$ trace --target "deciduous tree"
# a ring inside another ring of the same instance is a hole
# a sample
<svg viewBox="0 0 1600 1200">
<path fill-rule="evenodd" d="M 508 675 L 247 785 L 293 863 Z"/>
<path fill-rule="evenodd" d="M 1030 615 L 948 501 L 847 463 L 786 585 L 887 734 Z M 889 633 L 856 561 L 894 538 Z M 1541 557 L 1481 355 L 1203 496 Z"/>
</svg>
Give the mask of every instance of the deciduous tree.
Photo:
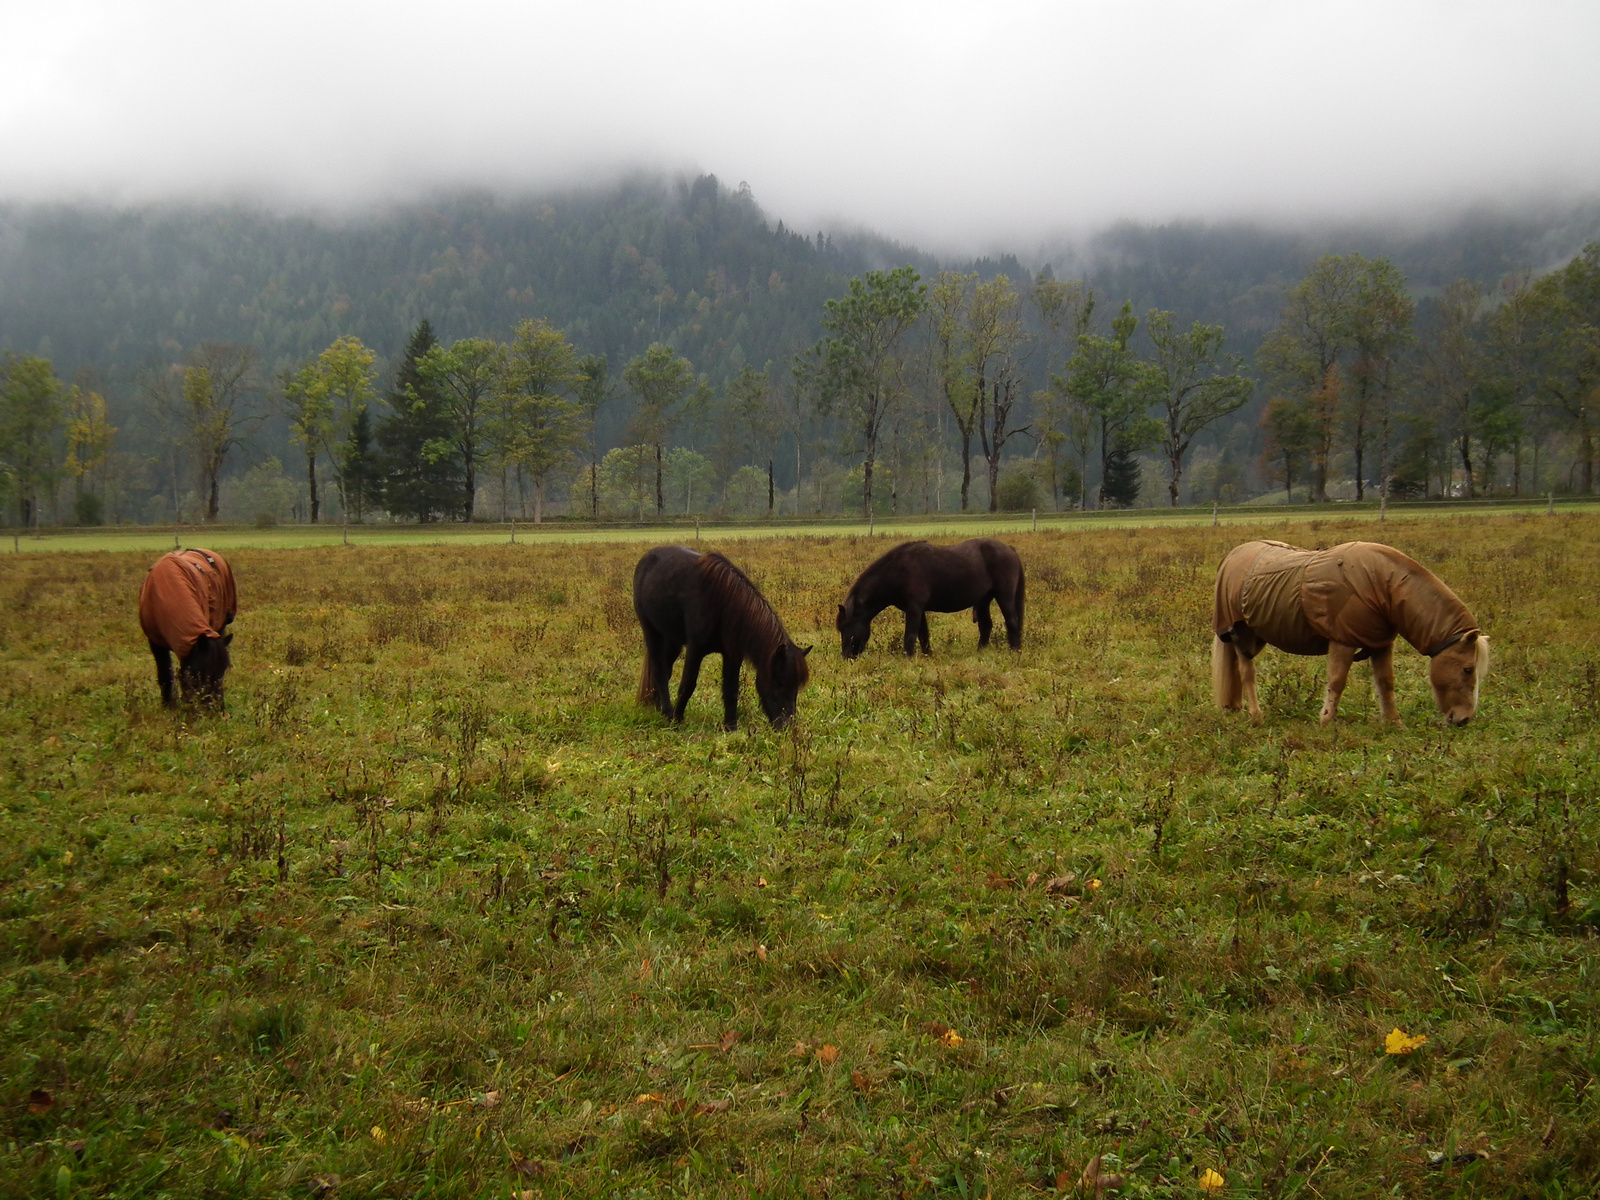
<svg viewBox="0 0 1600 1200">
<path fill-rule="evenodd" d="M 62 406 L 64 389 L 46 358 L 7 353 L 0 360 L 0 463 L 4 464 L 22 526 L 37 528 L 41 519 L 41 500 L 53 489 L 60 472 L 61 456 Z"/>
<path fill-rule="evenodd" d="M 1161 447 L 1169 466 L 1169 495 L 1171 507 L 1177 507 L 1185 457 L 1196 435 L 1219 419 L 1240 409 L 1250 398 L 1254 384 L 1235 370 L 1237 360 L 1223 358 L 1224 328 L 1194 322 L 1188 331 L 1176 330 L 1172 313 L 1151 309 L 1146 316 L 1146 331 L 1154 350 L 1150 378 L 1162 424 Z"/>
<path fill-rule="evenodd" d="M 501 387 L 501 419 L 508 423 L 498 437 L 509 459 L 533 480 L 535 497 L 535 523 L 541 523 L 549 477 L 568 463 L 583 439 L 585 414 L 575 392 L 584 379 L 578 354 L 566 337 L 544 320 L 523 321 L 508 349 Z"/>
<path fill-rule="evenodd" d="M 846 296 L 825 303 L 822 323 L 827 336 L 810 351 L 807 366 L 818 411 L 841 416 L 863 454 L 863 498 L 866 514 L 872 514 L 874 473 L 883 426 L 903 387 L 903 341 L 925 306 L 927 290 L 914 268 L 906 266 L 889 271 L 872 271 L 851 280 Z"/>
<path fill-rule="evenodd" d="M 492 417 L 494 395 L 505 367 L 505 348 L 491 339 L 471 338 L 455 341 L 449 348 L 435 345 L 417 361 L 417 373 L 433 385 L 440 399 L 440 410 L 451 431 L 448 437 L 462 473 L 464 519 L 470 523 L 474 515 L 477 484 L 477 472 L 484 453 L 485 426 Z"/>
<path fill-rule="evenodd" d="M 1326 401 L 1328 374 L 1335 368 L 1351 340 L 1352 314 L 1363 269 L 1352 257 L 1327 255 L 1317 261 L 1301 281 L 1289 290 L 1277 326 L 1268 334 L 1257 354 L 1257 362 L 1268 382 L 1283 396 L 1307 404 L 1320 389 Z M 1326 502 L 1329 466 L 1338 429 L 1338 411 L 1317 411 L 1311 451 L 1312 501 Z"/>
<path fill-rule="evenodd" d="M 629 362 L 624 372 L 624 383 L 638 398 L 638 405 L 629 426 L 630 434 L 636 441 L 651 446 L 655 459 L 655 493 L 657 518 L 664 514 L 663 459 L 665 444 L 678 420 L 685 397 L 696 382 L 692 365 L 687 358 L 680 357 L 666 343 L 652 343 L 645 353 Z"/>
<path fill-rule="evenodd" d="M 204 517 L 207 522 L 217 521 L 220 499 L 220 479 L 228 454 L 242 443 L 245 426 L 259 417 L 248 409 L 248 399 L 260 390 L 254 374 L 256 355 L 252 347 L 207 341 L 193 351 L 181 377 L 184 409 L 205 508 Z"/>
<path fill-rule="evenodd" d="M 1058 386 L 1081 405 L 1097 427 L 1100 460 L 1100 505 L 1112 498 L 1106 491 L 1114 454 L 1128 455 L 1158 440 L 1161 426 L 1146 415 L 1153 398 L 1154 378 L 1147 364 L 1140 363 L 1129 343 L 1139 321 L 1127 301 L 1113 323 L 1110 337 L 1084 332 Z"/>
</svg>

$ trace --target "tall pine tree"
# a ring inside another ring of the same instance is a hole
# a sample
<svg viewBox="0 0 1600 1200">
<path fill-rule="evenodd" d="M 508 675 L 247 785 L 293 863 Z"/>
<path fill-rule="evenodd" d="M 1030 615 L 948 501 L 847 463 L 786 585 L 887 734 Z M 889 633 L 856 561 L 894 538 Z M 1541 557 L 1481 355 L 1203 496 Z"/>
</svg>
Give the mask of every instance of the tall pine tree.
<svg viewBox="0 0 1600 1200">
<path fill-rule="evenodd" d="M 1140 465 L 1132 448 L 1123 442 L 1118 442 L 1107 457 L 1104 478 L 1100 491 L 1102 504 L 1125 508 L 1131 507 L 1137 501 L 1142 485 Z"/>
<path fill-rule="evenodd" d="M 409 339 L 388 400 L 392 413 L 376 430 L 385 505 L 392 515 L 426 521 L 457 518 L 465 509 L 464 474 L 449 419 L 449 411 L 438 385 L 418 370 L 418 361 L 438 344 L 428 321 L 424 318 Z"/>
</svg>

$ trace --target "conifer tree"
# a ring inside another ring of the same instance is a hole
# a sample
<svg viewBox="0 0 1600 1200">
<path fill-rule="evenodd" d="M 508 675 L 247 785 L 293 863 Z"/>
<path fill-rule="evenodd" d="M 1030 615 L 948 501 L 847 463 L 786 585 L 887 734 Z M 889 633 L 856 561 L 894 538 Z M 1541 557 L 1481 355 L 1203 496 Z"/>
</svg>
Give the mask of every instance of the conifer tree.
<svg viewBox="0 0 1600 1200">
<path fill-rule="evenodd" d="M 422 320 L 409 339 L 388 400 L 392 413 L 378 428 L 377 435 L 385 505 L 392 514 L 413 518 L 422 523 L 456 516 L 464 509 L 464 481 L 444 399 L 437 384 L 419 370 L 419 361 L 438 344 L 427 319 Z"/>
</svg>

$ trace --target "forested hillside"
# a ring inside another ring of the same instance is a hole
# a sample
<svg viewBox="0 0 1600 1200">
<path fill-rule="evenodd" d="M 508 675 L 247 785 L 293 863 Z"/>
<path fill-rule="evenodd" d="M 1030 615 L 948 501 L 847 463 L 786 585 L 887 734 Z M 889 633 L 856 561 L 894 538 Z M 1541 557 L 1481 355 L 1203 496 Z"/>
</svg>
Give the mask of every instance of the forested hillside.
<svg viewBox="0 0 1600 1200">
<path fill-rule="evenodd" d="M 1084 441 L 1074 477 L 1056 462 L 1070 438 L 1065 408 L 1108 401 L 1073 397 L 1060 375 L 1083 334 L 1115 340 L 1112 318 L 1127 301 L 1135 318 L 1164 309 L 1178 331 L 1197 320 L 1219 329 L 1210 352 L 1220 371 L 1235 354 L 1245 376 L 1258 377 L 1256 352 L 1280 320 L 1290 291 L 1324 255 L 1354 254 L 1393 265 L 1425 331 L 1434 319 L 1433 297 L 1461 278 L 1478 282 L 1490 297 L 1505 279 L 1560 266 L 1600 232 L 1600 204 L 1532 214 L 1476 216 L 1407 231 L 1375 227 L 1293 231 L 1250 225 L 1117 226 L 1085 241 L 966 262 L 946 261 L 878 237 L 794 231 L 758 206 L 749 189 L 698 179 L 642 177 L 610 189 L 517 199 L 472 194 L 352 217 L 281 214 L 239 206 L 0 207 L 0 350 L 49 363 L 57 377 L 101 405 L 77 403 L 56 442 L 58 464 L 32 519 L 154 519 L 226 495 L 247 471 L 277 499 L 238 501 L 233 516 L 258 506 L 304 519 L 306 503 L 287 501 L 306 436 L 297 433 L 284 382 L 334 346 L 359 347 L 370 379 L 342 399 L 344 426 L 308 470 L 326 472 L 338 492 L 369 467 L 354 446 L 407 403 L 394 384 L 404 348 L 425 319 L 441 349 L 468 338 L 508 344 L 527 321 L 547 322 L 585 362 L 610 364 L 604 388 L 591 394 L 561 469 L 540 475 L 539 486 L 576 485 L 587 449 L 591 513 L 600 511 L 599 459 L 647 443 L 699 455 L 675 467 L 683 510 L 729 501 L 728 483 L 741 467 L 766 471 L 765 491 L 794 491 L 809 478 L 817 508 L 835 508 L 860 488 L 863 447 L 844 408 L 799 395 L 791 367 L 823 335 L 824 304 L 866 271 L 909 264 L 931 285 L 942 270 L 1012 280 L 1015 335 L 1006 386 L 1015 390 L 999 446 L 986 450 L 983 429 L 968 430 L 965 464 L 960 415 L 948 387 L 952 360 L 936 365 L 937 323 L 927 316 L 908 334 L 896 384 L 905 393 L 884 431 L 889 504 L 945 506 L 980 454 L 988 458 L 990 504 L 1000 462 L 1050 452 L 1049 480 L 1017 487 L 1018 502 L 1066 503 L 1114 469 L 1133 473 L 1119 496 L 1149 504 L 1158 491 L 1153 427 L 1100 428 L 1097 464 Z M 1202 458 L 1226 446 L 1233 498 L 1272 487 L 1274 445 L 1262 417 L 1267 394 L 1260 388 L 1202 428 L 1194 446 Z M 213 373 L 219 344 L 250 351 L 226 436 L 202 455 L 193 442 L 193 396 L 199 354 Z M 652 438 L 640 434 L 640 397 L 623 370 L 654 344 L 668 346 L 689 371 L 676 416 Z M 1081 327 L 1051 333 L 1036 285 L 1042 278 L 1070 282 Z M 77 466 L 74 489 L 105 492 L 105 504 L 73 507 L 56 490 Z M 91 471 L 70 447 L 70 426 L 107 447 Z M 1146 322 L 1131 326 L 1130 356 L 1155 354 Z M 411 432 L 413 457 L 439 442 L 419 425 Z M 1450 432 L 1431 426 L 1432 457 L 1439 460 Z M 751 407 L 785 408 L 787 415 L 754 422 Z M 436 507 L 440 517 L 472 511 L 471 502 Z M 611 507 L 645 511 L 641 494 Z M 1322 474 L 1337 470 L 1324 437 Z M 731 430 L 739 403 L 747 419 L 737 438 Z M 1294 451 L 1280 481 L 1293 489 Z M 751 367 L 766 374 L 754 400 Z M 270 461 L 283 476 L 259 474 Z"/>
</svg>

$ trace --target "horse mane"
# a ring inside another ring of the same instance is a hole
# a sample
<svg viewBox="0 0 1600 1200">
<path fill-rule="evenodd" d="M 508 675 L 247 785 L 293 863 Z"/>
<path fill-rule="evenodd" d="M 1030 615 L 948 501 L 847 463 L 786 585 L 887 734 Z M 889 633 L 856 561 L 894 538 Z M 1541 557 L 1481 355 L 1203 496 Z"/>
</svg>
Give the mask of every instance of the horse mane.
<svg viewBox="0 0 1600 1200">
<path fill-rule="evenodd" d="M 771 605 L 747 576 L 719 552 L 710 551 L 702 555 L 698 568 L 711 594 L 715 599 L 722 620 L 726 645 L 736 646 L 741 658 L 749 660 L 760 670 L 764 670 L 773 650 L 789 641 L 789 635 Z"/>
</svg>

